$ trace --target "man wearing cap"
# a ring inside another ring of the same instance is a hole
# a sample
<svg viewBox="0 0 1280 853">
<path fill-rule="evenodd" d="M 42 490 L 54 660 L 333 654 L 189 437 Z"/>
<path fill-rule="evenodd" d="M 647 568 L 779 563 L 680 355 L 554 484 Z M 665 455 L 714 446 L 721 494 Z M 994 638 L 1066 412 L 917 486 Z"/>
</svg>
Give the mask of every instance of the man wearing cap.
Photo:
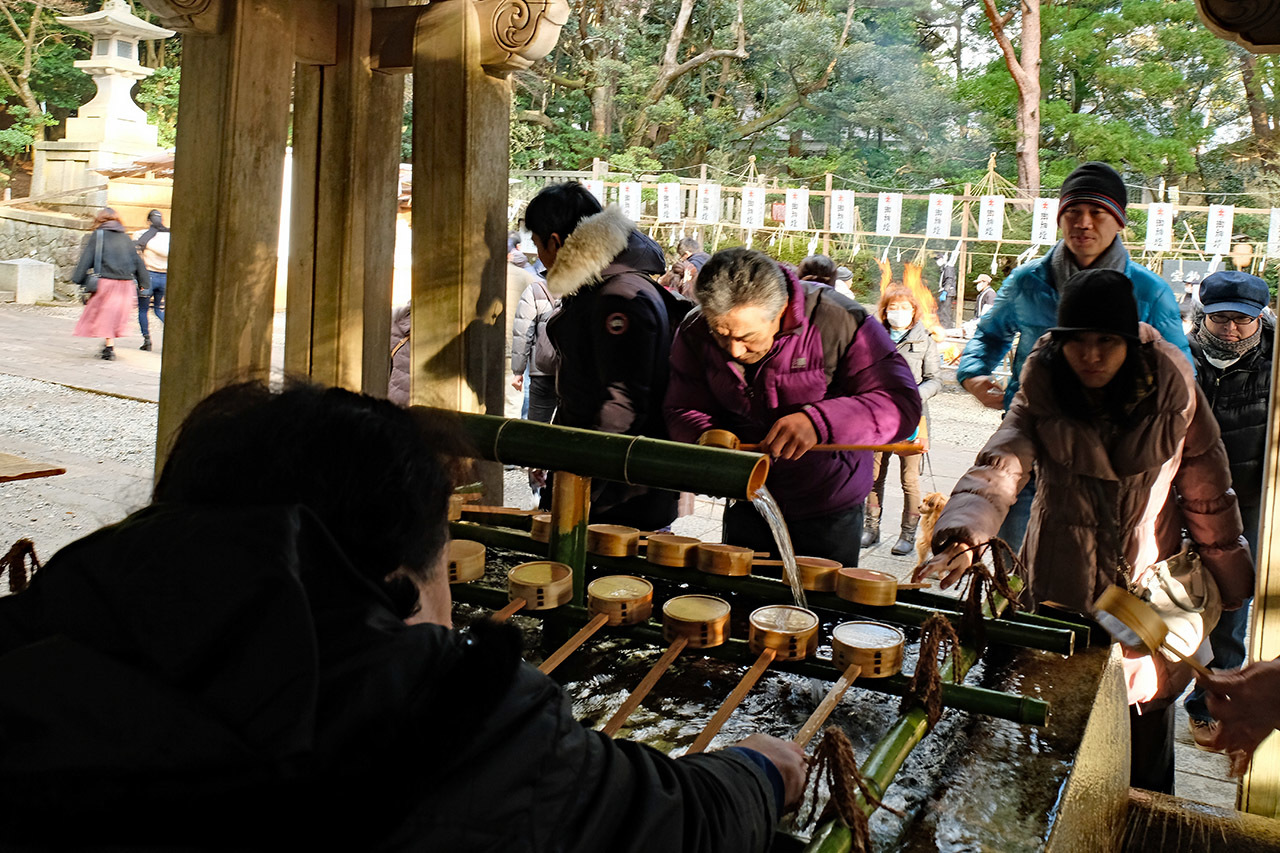
<svg viewBox="0 0 1280 853">
<path fill-rule="evenodd" d="M 1014 270 L 1002 284 L 992 306 L 980 320 L 974 335 L 967 343 L 957 367 L 957 381 L 987 407 L 1008 409 L 1018 390 L 1021 370 L 1036 341 L 1055 323 L 1060 288 L 1074 273 L 1086 269 L 1108 269 L 1123 273 L 1132 283 L 1141 321 L 1152 325 L 1163 338 L 1178 347 L 1191 359 L 1176 300 L 1168 284 L 1157 275 L 1133 262 L 1118 236 L 1126 224 L 1127 189 L 1119 173 L 1106 163 L 1090 162 L 1077 167 L 1062 184 L 1059 196 L 1058 222 L 1062 237 L 1044 256 Z M 1000 532 L 1001 537 L 1017 550 L 1024 536 L 1034 490 L 1034 478 L 1023 490 Z M 1018 338 L 1008 385 L 1002 388 L 992 374 Z"/>
<path fill-rule="evenodd" d="M 975 317 L 980 319 L 992 306 L 995 300 L 995 292 L 990 288 L 991 276 L 985 273 L 979 275 L 975 281 Z"/>
<path fill-rule="evenodd" d="M 1197 379 L 1210 404 L 1221 431 L 1250 553 L 1256 564 L 1275 328 L 1273 319 L 1264 311 L 1271 297 L 1266 284 L 1259 278 L 1237 270 L 1214 273 L 1202 281 L 1200 292 L 1204 312 L 1192 328 L 1190 344 L 1197 370 Z M 1225 612 L 1210 635 L 1214 670 L 1238 669 L 1246 659 L 1244 642 L 1249 609 L 1247 605 L 1237 610 Z M 1207 707 L 1203 690 L 1197 688 L 1185 700 L 1193 740 L 1203 749 L 1214 736 L 1218 727 Z"/>
</svg>

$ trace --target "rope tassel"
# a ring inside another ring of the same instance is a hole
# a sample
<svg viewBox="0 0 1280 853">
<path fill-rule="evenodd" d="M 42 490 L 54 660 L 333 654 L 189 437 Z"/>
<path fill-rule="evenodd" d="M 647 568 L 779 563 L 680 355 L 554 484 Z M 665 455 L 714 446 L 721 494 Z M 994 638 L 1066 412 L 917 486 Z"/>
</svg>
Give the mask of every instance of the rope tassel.
<svg viewBox="0 0 1280 853">
<path fill-rule="evenodd" d="M 0 575 L 7 572 L 9 589 L 10 593 L 18 593 L 23 591 L 28 587 L 31 576 L 42 567 L 37 557 L 32 540 L 24 538 L 17 540 L 5 556 L 0 559 Z M 30 570 L 26 567 L 29 560 Z"/>
<path fill-rule="evenodd" d="M 797 814 L 797 825 L 804 826 L 831 820 L 832 814 L 851 830 L 852 838 L 850 853 L 868 853 L 872 850 L 868 814 L 858 805 L 858 793 L 874 809 L 883 807 L 901 818 L 902 813 L 886 806 L 870 791 L 859 770 L 853 747 L 846 734 L 839 727 L 831 726 L 826 729 L 810 764 L 805 784 L 808 813 Z M 818 819 L 814 820 L 819 787 L 824 780 L 830 793 L 829 799 Z"/>
</svg>

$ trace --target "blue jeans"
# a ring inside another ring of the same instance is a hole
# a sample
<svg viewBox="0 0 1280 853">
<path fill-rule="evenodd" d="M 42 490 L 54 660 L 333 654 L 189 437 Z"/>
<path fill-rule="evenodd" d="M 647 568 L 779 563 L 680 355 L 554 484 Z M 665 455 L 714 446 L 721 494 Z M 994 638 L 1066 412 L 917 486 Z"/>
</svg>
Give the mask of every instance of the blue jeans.
<svg viewBox="0 0 1280 853">
<path fill-rule="evenodd" d="M 167 273 L 150 271 L 151 291 L 148 295 L 138 295 L 139 323 L 143 336 L 149 336 L 149 311 L 153 308 L 158 319 L 163 323 L 164 319 L 163 305 L 167 282 Z"/>
<path fill-rule="evenodd" d="M 860 504 L 853 509 L 807 519 L 786 521 L 796 555 L 826 558 L 839 561 L 843 566 L 857 566 L 863 525 L 864 506 Z M 754 550 L 776 553 L 778 549 L 768 525 L 753 504 L 747 501 L 738 501 L 725 510 L 723 527 L 725 543 L 750 547 Z"/>
<path fill-rule="evenodd" d="M 1252 599 L 1248 599 L 1238 610 L 1224 611 L 1209 637 L 1213 657 L 1208 666 L 1214 669 L 1231 670 L 1241 668 L 1246 658 L 1246 648 L 1245 644 Z M 1244 534 L 1256 565 L 1260 515 L 1260 507 L 1240 507 L 1244 527 Z M 1203 690 L 1197 687 L 1185 698 L 1184 705 L 1191 719 L 1209 723 L 1214 719 L 1207 709 Z"/>
</svg>

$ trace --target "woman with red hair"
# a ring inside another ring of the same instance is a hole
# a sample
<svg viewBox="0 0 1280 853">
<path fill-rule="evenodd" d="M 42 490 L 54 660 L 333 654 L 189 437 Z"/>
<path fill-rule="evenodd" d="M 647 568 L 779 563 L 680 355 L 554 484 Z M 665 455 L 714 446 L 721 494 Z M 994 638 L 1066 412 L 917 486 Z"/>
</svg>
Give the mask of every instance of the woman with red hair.
<svg viewBox="0 0 1280 853">
<path fill-rule="evenodd" d="M 941 389 L 937 345 L 923 323 L 923 314 L 918 299 L 909 287 L 900 282 L 892 282 L 884 287 L 876 311 L 876 316 L 884 325 L 915 378 L 924 408 L 923 424 L 927 418 L 927 401 Z M 901 556 L 913 551 L 917 527 L 920 519 L 920 454 L 899 455 L 900 476 L 904 499 L 900 537 L 891 550 L 892 555 Z M 890 456 L 888 452 L 876 452 L 873 458 L 873 488 L 867 499 L 861 545 L 865 548 L 878 543 L 880 538 L 880 521 Z"/>
</svg>

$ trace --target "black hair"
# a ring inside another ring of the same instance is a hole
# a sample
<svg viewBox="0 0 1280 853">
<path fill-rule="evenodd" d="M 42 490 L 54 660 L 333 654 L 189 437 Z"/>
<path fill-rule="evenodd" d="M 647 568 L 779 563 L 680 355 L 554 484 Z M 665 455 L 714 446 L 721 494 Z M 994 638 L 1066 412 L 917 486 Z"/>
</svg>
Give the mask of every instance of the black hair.
<svg viewBox="0 0 1280 853">
<path fill-rule="evenodd" d="M 248 382 L 218 390 L 197 405 L 182 424 L 154 489 L 154 501 L 219 506 L 304 505 L 317 515 L 356 569 L 383 588 L 399 607 L 417 602 L 403 572 L 428 580 L 448 540 L 447 509 L 457 458 L 466 454 L 460 434 L 442 415 L 421 409 L 406 410 L 386 400 L 341 389 L 294 383 L 275 393 L 259 382 Z"/>
<path fill-rule="evenodd" d="M 820 254 L 808 256 L 801 261 L 797 274 L 800 279 L 812 281 L 834 286 L 837 275 L 837 267 L 835 263 L 829 256 Z"/>
<path fill-rule="evenodd" d="M 552 234 L 558 234 L 562 240 L 568 237 L 583 219 L 601 212 L 602 208 L 595 196 L 580 182 L 571 181 L 547 186 L 536 195 L 526 207 L 524 219 L 526 227 L 545 244 Z"/>
<path fill-rule="evenodd" d="M 1054 393 L 1064 413 L 1076 419 L 1089 420 L 1102 415 L 1123 426 L 1132 417 L 1139 403 L 1145 400 L 1154 386 L 1154 367 L 1156 356 L 1153 345 L 1126 338 L 1127 350 L 1126 359 L 1110 382 L 1102 390 L 1101 399 L 1091 398 L 1068 362 L 1063 350 L 1063 345 L 1072 339 L 1072 334 L 1054 334 L 1046 354 Z"/>
</svg>

